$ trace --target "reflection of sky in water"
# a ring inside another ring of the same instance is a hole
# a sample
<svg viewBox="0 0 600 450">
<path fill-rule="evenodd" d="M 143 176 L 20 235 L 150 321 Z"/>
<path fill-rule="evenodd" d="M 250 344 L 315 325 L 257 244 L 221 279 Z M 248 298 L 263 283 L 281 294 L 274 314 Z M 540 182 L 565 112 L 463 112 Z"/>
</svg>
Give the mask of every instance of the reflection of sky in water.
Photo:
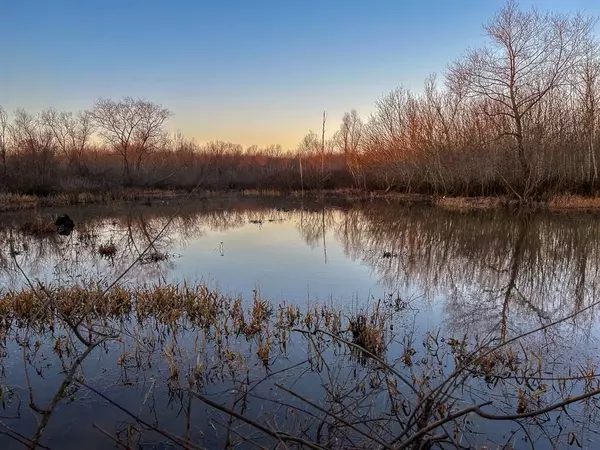
<svg viewBox="0 0 600 450">
<path fill-rule="evenodd" d="M 284 300 L 304 305 L 309 301 L 328 301 L 348 307 L 378 300 L 389 295 L 413 300 L 412 305 L 420 310 L 419 318 L 429 324 L 443 322 L 453 334 L 467 330 L 480 334 L 499 329 L 503 310 L 508 313 L 507 330 L 512 333 L 534 327 L 570 313 L 595 299 L 600 261 L 600 227 L 591 216 L 572 216 L 534 215 L 526 220 L 506 214 L 492 213 L 469 215 L 429 210 L 425 208 L 376 205 L 359 205 L 347 210 L 312 205 L 302 211 L 297 201 L 286 204 L 284 212 L 276 199 L 265 203 L 197 204 L 185 205 L 152 249 L 174 255 L 168 262 L 136 264 L 123 280 L 127 283 L 153 283 L 206 280 L 217 285 L 226 293 L 251 298 L 256 287 L 265 298 L 275 302 Z M 92 207 L 67 210 L 75 220 L 78 229 L 70 238 L 56 237 L 40 239 L 21 235 L 14 229 L 15 243 L 28 247 L 18 258 L 26 274 L 49 283 L 57 279 L 62 283 L 91 279 L 113 280 L 129 266 L 165 224 L 175 208 L 104 209 Z M 592 310 L 569 331 L 583 337 L 596 336 L 597 327 L 590 327 L 594 316 Z M 3 268 L 0 283 L 5 287 L 18 288 L 24 280 L 18 271 Z M 113 262 L 98 257 L 97 246 L 110 241 L 116 244 L 118 252 Z M 512 272 L 516 276 L 507 308 L 503 308 Z M 87 232 L 91 232 L 93 245 L 87 245 L 79 238 Z M 31 213 L 26 213 L 27 219 L 14 215 L 12 225 L 31 219 Z M 3 257 L 9 267 L 8 246 L 4 244 Z M 395 254 L 391 259 L 382 257 L 388 251 Z"/>
<path fill-rule="evenodd" d="M 176 275 L 188 279 L 194 279 L 203 277 L 216 280 L 225 290 L 235 293 L 249 293 L 257 285 L 264 296 L 274 299 L 280 298 L 296 302 L 304 302 L 309 292 L 312 298 L 323 300 L 330 296 L 336 299 L 349 300 L 355 295 L 365 298 L 370 292 L 377 296 L 382 295 L 377 280 L 371 277 L 369 268 L 348 259 L 343 253 L 343 249 L 330 231 L 326 234 L 327 250 L 327 264 L 322 245 L 312 248 L 303 242 L 294 223 L 283 222 L 281 223 L 268 223 L 261 226 L 251 225 L 225 232 L 213 232 L 190 244 L 184 253 L 182 258 L 176 261 L 177 267 Z M 218 248 L 222 240 L 225 256 L 219 256 Z"/>
<path fill-rule="evenodd" d="M 202 224 L 202 235 L 182 238 L 176 227 L 165 233 L 171 245 L 160 247 L 175 257 L 169 261 L 156 264 L 136 265 L 125 278 L 126 282 L 194 281 L 205 280 L 218 285 L 224 292 L 249 298 L 257 287 L 263 296 L 274 301 L 285 300 L 303 305 L 308 299 L 343 304 L 381 298 L 387 293 L 396 292 L 396 287 L 388 283 L 384 285 L 376 272 L 367 264 L 349 257 L 332 224 L 341 221 L 344 214 L 337 212 L 330 215 L 325 237 L 326 255 L 323 246 L 322 233 L 309 245 L 302 236 L 301 227 L 302 218 L 297 214 L 286 219 L 260 224 L 249 223 L 247 217 L 241 224 L 224 231 L 212 230 L 210 225 Z M 120 263 L 109 264 L 89 249 L 82 250 L 77 241 L 77 232 L 72 238 L 56 238 L 60 254 L 49 251 L 38 253 L 44 256 L 34 261 L 25 253 L 23 267 L 28 275 L 50 283 L 54 280 L 103 279 L 108 281 L 114 279 L 133 259 L 134 252 Z M 100 237 L 98 242 L 116 241 L 120 252 L 124 253 L 121 236 L 126 234 L 122 226 L 115 226 L 105 219 L 96 231 Z M 6 284 L 14 288 L 22 284 L 22 278 L 13 273 Z M 134 250 L 139 251 L 148 243 L 140 238 Z M 381 255 L 386 245 L 382 244 Z"/>
<path fill-rule="evenodd" d="M 499 330 L 503 309 L 508 313 L 507 329 L 512 333 L 537 326 L 567 314 L 589 303 L 595 297 L 600 266 L 600 228 L 591 216 L 533 216 L 527 220 L 500 213 L 465 215 L 418 207 L 399 207 L 380 205 L 359 205 L 347 210 L 312 205 L 302 211 L 294 201 L 281 207 L 281 200 L 267 199 L 264 203 L 198 204 L 184 205 L 171 225 L 155 244 L 154 250 L 174 255 L 169 261 L 142 265 L 137 263 L 123 280 L 127 283 L 206 280 L 219 286 L 225 293 L 251 298 L 256 287 L 265 298 L 275 302 L 283 300 L 305 305 L 309 299 L 351 307 L 357 303 L 374 302 L 389 295 L 413 300 L 412 305 L 420 310 L 419 319 L 428 324 L 443 322 L 453 334 L 468 329 L 472 334 Z M 91 279 L 113 280 L 128 267 L 165 224 L 175 210 L 162 207 L 138 208 L 89 207 L 66 210 L 75 220 L 78 230 L 70 237 L 33 238 L 14 232 L 15 242 L 28 247 L 18 258 L 26 274 L 47 282 L 58 279 L 62 283 Z M 596 336 L 592 311 L 583 322 L 571 327 L 570 332 L 583 337 Z M 13 268 L 0 273 L 0 281 L 5 287 L 18 288 L 24 278 Z M 113 262 L 98 257 L 97 246 L 108 241 L 116 243 L 118 252 Z M 512 272 L 516 274 L 508 308 L 502 308 Z M 33 216 L 27 212 L 24 219 L 15 214 L 5 222 L 14 226 Z M 85 245 L 79 238 L 87 232 L 92 234 L 93 246 Z M 2 253 L 10 266 L 6 244 Z M 393 252 L 393 258 L 383 258 L 383 252 Z"/>
<path fill-rule="evenodd" d="M 424 332 L 443 326 L 443 336 L 500 334 L 502 314 L 506 314 L 508 335 L 513 335 L 566 315 L 596 300 L 599 263 L 600 227 L 590 216 L 575 219 L 539 215 L 523 223 L 511 216 L 477 215 L 471 216 L 430 210 L 364 206 L 347 211 L 314 209 L 310 211 L 282 213 L 273 208 L 242 208 L 230 214 L 213 210 L 196 211 L 175 220 L 173 226 L 156 244 L 156 249 L 176 256 L 167 262 L 135 266 L 125 279 L 126 283 L 205 280 L 220 287 L 224 293 L 251 298 L 253 289 L 258 288 L 262 296 L 276 303 L 283 301 L 304 305 L 309 301 L 330 302 L 347 310 L 358 304 L 373 303 L 389 294 L 411 300 L 416 320 L 414 325 L 415 345 L 419 346 Z M 18 259 L 27 273 L 49 282 L 59 275 L 63 282 L 96 277 L 112 280 L 129 264 L 168 219 L 158 211 L 143 211 L 128 215 L 106 213 L 95 216 L 93 207 L 88 213 L 79 211 L 78 223 L 88 222 L 88 228 L 99 235 L 94 248 L 79 244 L 78 237 L 84 225 L 70 238 L 53 238 L 46 241 L 20 237 L 29 247 Z M 580 362 L 582 355 L 598 356 L 598 331 L 593 310 L 576 320 L 567 322 L 533 343 L 551 349 L 547 364 Z M 120 373 L 103 370 L 116 364 L 111 356 L 100 356 L 86 362 L 92 378 L 103 380 L 109 391 L 135 406 L 151 380 L 122 393 L 110 384 L 119 383 Z M 111 240 L 116 243 L 119 252 L 112 264 L 99 258 L 95 249 L 98 244 Z M 17 272 L 5 270 L 0 276 L 4 287 L 18 287 L 22 281 Z M 113 417 L 91 412 L 90 405 L 83 401 L 82 416 L 96 417 L 108 427 Z M 78 432 L 77 421 L 71 416 L 62 415 L 55 423 Z M 394 346 L 389 357 L 401 357 L 401 349 Z M 508 288 L 512 285 L 507 308 L 503 308 Z M 19 371 L 14 354 L 10 370 Z M 387 250 L 398 255 L 391 258 L 382 258 Z M 259 218 L 265 221 L 260 225 L 249 222 Z M 501 428 L 506 431 L 511 427 L 504 423 Z M 43 391 L 46 382 L 38 380 Z"/>
</svg>

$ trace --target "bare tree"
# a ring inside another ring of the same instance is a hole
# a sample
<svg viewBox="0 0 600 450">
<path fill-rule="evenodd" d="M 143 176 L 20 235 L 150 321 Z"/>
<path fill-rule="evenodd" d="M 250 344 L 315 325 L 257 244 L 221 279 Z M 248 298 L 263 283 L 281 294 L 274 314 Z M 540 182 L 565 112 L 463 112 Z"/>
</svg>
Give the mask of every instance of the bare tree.
<svg viewBox="0 0 600 450">
<path fill-rule="evenodd" d="M 581 65 L 578 69 L 578 76 L 573 84 L 578 95 L 578 99 L 581 105 L 585 135 L 586 145 L 588 152 L 585 165 L 583 166 L 584 176 L 588 178 L 592 185 L 596 186 L 598 179 L 598 170 L 595 152 L 595 144 L 600 98 L 600 50 L 597 41 L 591 41 L 583 59 Z"/>
<path fill-rule="evenodd" d="M 112 146 L 122 158 L 124 174 L 127 181 L 132 182 L 133 168 L 138 172 L 144 158 L 164 141 L 166 134 L 164 123 L 171 115 L 170 111 L 160 105 L 140 99 L 134 99 L 129 96 L 119 101 L 104 99 L 98 100 L 91 111 L 91 115 L 99 129 L 100 134 L 108 144 Z"/>
<path fill-rule="evenodd" d="M 320 186 L 322 189 L 322 184 L 325 179 L 325 141 L 326 123 L 327 115 L 324 110 L 322 118 L 322 123 L 321 146 L 321 173 Z"/>
<path fill-rule="evenodd" d="M 461 59 L 450 66 L 448 77 L 450 86 L 466 90 L 468 94 L 488 99 L 494 107 L 487 110 L 488 114 L 508 119 L 502 134 L 513 138 L 524 183 L 523 195 L 527 195 L 532 185 L 532 158 L 528 146 L 531 136 L 527 133 L 531 110 L 552 91 L 565 85 L 573 71 L 585 54 L 585 49 L 595 21 L 577 14 L 569 16 L 540 12 L 535 9 L 521 11 L 514 0 L 510 0 L 484 28 L 489 40 L 488 45 L 480 49 L 470 51 Z"/>
<path fill-rule="evenodd" d="M 348 156 L 358 152 L 363 132 L 363 123 L 356 110 L 354 109 L 344 114 L 340 127 L 339 138 L 339 145 L 341 150 L 348 160 Z"/>
<path fill-rule="evenodd" d="M 356 186 L 360 186 L 360 179 L 362 174 L 360 168 L 360 164 L 358 156 L 363 134 L 363 123 L 356 110 L 344 113 L 340 127 L 335 139 L 340 150 L 344 155 L 345 163 L 352 176 Z"/>
<path fill-rule="evenodd" d="M 70 164 L 75 165 L 80 174 L 83 173 L 82 159 L 91 138 L 94 128 L 91 114 L 87 111 L 81 111 L 74 115 L 70 112 L 60 112 L 53 108 L 50 108 L 42 112 L 41 119 L 44 124 L 52 133 L 56 141 L 57 145 Z"/>
<path fill-rule="evenodd" d="M 320 148 L 319 137 L 311 130 L 301 141 L 298 147 L 298 154 L 300 175 L 301 187 L 302 191 L 304 191 L 305 183 L 307 177 L 311 171 L 306 170 L 311 168 L 306 166 L 309 163 L 313 156 L 320 152 Z"/>
<path fill-rule="evenodd" d="M 43 190 L 47 189 L 51 174 L 51 166 L 54 160 L 56 149 L 55 141 L 51 132 L 45 127 L 38 116 L 34 116 L 22 109 L 18 109 L 15 111 L 13 123 L 10 129 L 15 150 L 22 160 L 25 165 L 20 169 L 26 172 L 23 174 L 34 184 L 27 188 L 36 190 L 40 188 Z"/>
<path fill-rule="evenodd" d="M 415 164 L 414 159 L 417 149 L 415 132 L 418 128 L 418 102 L 414 95 L 406 89 L 399 87 L 382 98 L 377 100 L 375 104 L 376 108 L 365 127 L 364 138 L 364 146 L 374 177 L 389 191 L 400 179 L 405 180 L 406 185 L 410 186 L 412 182 L 412 170 Z"/>
</svg>

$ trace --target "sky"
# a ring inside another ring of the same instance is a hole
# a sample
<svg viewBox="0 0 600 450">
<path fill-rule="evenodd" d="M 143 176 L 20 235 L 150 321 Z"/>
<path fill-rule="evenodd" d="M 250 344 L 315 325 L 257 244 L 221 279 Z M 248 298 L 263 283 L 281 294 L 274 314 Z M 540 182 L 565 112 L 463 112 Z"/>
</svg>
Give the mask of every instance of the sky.
<svg viewBox="0 0 600 450">
<path fill-rule="evenodd" d="M 219 139 L 247 145 L 281 144 L 285 148 L 294 148 L 309 130 L 319 131 L 322 112 L 327 110 L 329 130 L 337 129 L 343 113 L 354 108 L 364 117 L 373 111 L 374 101 L 400 85 L 418 91 L 429 73 L 443 73 L 448 63 L 461 56 L 467 48 L 480 46 L 484 39 L 482 25 L 504 4 L 504 0 L 347 0 L 293 1 L 271 0 L 207 1 L 193 0 L 0 0 L 0 104 L 9 112 L 19 107 L 34 113 L 48 107 L 71 111 L 90 108 L 98 98 L 140 97 L 161 104 L 174 112 L 168 126 L 171 131 L 178 130 L 201 143 Z M 519 5 L 561 12 L 580 11 L 600 17 L 600 0 L 521 0 Z"/>
</svg>

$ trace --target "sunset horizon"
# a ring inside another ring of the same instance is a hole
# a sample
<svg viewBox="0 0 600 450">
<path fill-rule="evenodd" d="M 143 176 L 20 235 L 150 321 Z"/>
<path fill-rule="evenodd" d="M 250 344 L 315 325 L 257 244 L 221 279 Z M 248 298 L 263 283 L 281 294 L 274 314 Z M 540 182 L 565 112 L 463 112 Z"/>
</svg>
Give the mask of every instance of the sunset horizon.
<svg viewBox="0 0 600 450">
<path fill-rule="evenodd" d="M 2 42 L 11 43 L 0 48 L 3 70 L 0 86 L 0 105 L 10 112 L 19 107 L 34 113 L 49 107 L 73 112 L 91 107 L 98 98 L 140 97 L 163 105 L 175 113 L 166 125 L 170 131 L 178 130 L 201 143 L 216 140 L 236 142 L 244 146 L 278 144 L 287 149 L 294 149 L 309 130 L 319 131 L 323 110 L 328 113 L 328 130 L 337 129 L 344 112 L 356 109 L 364 120 L 374 109 L 374 102 L 400 85 L 419 93 L 426 77 L 434 72 L 442 76 L 448 65 L 470 47 L 480 45 L 483 38 L 482 25 L 504 2 L 500 0 L 484 2 L 469 0 L 456 5 L 444 1 L 430 0 L 422 3 L 383 1 L 372 7 L 361 2 L 329 3 L 310 2 L 294 8 L 269 1 L 247 4 L 229 2 L 218 5 L 200 2 L 103 2 L 102 6 L 78 2 L 0 2 L 0 15 L 10 19 L 0 31 Z M 566 12 L 576 10 L 598 15 L 600 8 L 593 0 L 580 0 L 567 4 L 557 1 L 527 0 L 518 3 L 525 8 L 532 6 Z M 119 13 L 110 12 L 117 4 Z"/>
</svg>

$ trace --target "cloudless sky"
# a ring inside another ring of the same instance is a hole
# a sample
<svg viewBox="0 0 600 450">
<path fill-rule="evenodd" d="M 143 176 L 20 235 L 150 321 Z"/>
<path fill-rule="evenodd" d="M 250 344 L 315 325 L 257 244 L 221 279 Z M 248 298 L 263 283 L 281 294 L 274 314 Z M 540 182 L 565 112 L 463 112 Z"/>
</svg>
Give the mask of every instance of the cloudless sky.
<svg viewBox="0 0 600 450">
<path fill-rule="evenodd" d="M 141 97 L 164 105 L 175 112 L 168 126 L 202 142 L 218 139 L 234 141 L 244 145 L 280 143 L 286 148 L 294 147 L 309 129 L 319 130 L 322 111 L 327 110 L 330 130 L 337 128 L 343 112 L 355 108 L 365 117 L 372 111 L 374 100 L 400 85 L 419 90 L 425 77 L 432 72 L 443 72 L 447 64 L 483 40 L 482 25 L 504 4 L 504 0 L 322 0 L 318 1 L 246 0 L 233 1 L 169 0 L 0 0 L 0 104 L 10 112 L 19 106 L 34 113 L 49 106 L 72 111 L 88 108 L 99 98 Z M 535 6 L 561 12 L 580 11 L 599 16 L 600 0 L 524 0 L 518 3 L 523 7 Z"/>
</svg>

